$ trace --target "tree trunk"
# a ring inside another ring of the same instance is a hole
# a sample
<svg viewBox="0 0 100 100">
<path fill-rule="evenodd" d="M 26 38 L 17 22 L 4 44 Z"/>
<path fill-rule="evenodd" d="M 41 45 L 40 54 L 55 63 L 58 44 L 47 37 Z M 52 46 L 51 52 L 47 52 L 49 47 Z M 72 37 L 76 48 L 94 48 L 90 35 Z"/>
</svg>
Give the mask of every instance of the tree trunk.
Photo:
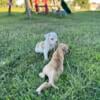
<svg viewBox="0 0 100 100">
<path fill-rule="evenodd" d="M 8 0 L 8 7 L 9 5 L 8 9 L 8 13 L 10 16 L 11 12 L 12 0 Z"/>
<path fill-rule="evenodd" d="M 25 0 L 25 3 L 26 13 L 29 18 L 31 17 L 31 11 L 29 5 L 29 0 Z"/>
<path fill-rule="evenodd" d="M 33 8 L 33 1 L 31 0 L 30 1 L 31 8 Z"/>
</svg>

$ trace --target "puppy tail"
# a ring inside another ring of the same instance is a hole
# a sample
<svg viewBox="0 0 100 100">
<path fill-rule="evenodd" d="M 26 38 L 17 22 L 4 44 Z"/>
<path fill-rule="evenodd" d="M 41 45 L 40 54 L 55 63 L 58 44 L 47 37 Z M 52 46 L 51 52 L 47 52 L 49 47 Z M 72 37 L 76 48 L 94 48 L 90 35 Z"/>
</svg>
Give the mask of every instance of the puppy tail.
<svg viewBox="0 0 100 100">
<path fill-rule="evenodd" d="M 35 51 L 37 53 L 38 53 L 38 49 L 36 44 Z"/>
<path fill-rule="evenodd" d="M 36 90 L 36 91 L 38 94 L 39 96 L 41 94 L 41 90 L 42 91 L 52 86 L 51 85 L 51 84 L 47 82 L 45 82 L 39 86 Z"/>
<path fill-rule="evenodd" d="M 39 74 L 39 75 L 41 78 L 45 78 L 45 74 L 42 72 L 40 73 Z"/>
<path fill-rule="evenodd" d="M 38 53 L 40 52 L 39 43 L 37 43 L 35 47 L 35 52 Z"/>
</svg>

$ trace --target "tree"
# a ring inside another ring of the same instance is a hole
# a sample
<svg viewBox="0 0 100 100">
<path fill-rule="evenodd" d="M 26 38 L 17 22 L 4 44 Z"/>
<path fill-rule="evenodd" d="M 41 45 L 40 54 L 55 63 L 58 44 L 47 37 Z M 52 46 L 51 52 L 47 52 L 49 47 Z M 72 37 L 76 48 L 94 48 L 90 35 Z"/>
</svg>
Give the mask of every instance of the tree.
<svg viewBox="0 0 100 100">
<path fill-rule="evenodd" d="M 8 9 L 8 13 L 10 16 L 11 12 L 12 0 L 8 0 L 8 7 L 9 5 Z"/>
<path fill-rule="evenodd" d="M 30 0 L 30 5 L 32 9 L 33 7 L 33 2 L 34 1 Z"/>
<path fill-rule="evenodd" d="M 77 4 L 82 8 L 88 8 L 89 4 L 89 0 L 75 0 L 73 1 L 75 6 Z"/>
<path fill-rule="evenodd" d="M 25 6 L 27 15 L 30 19 L 31 15 L 31 11 L 29 5 L 29 0 L 25 0 Z"/>
<path fill-rule="evenodd" d="M 10 1 L 5 0 L 0 0 L 0 6 L 6 6 L 8 4 L 6 3 Z"/>
</svg>

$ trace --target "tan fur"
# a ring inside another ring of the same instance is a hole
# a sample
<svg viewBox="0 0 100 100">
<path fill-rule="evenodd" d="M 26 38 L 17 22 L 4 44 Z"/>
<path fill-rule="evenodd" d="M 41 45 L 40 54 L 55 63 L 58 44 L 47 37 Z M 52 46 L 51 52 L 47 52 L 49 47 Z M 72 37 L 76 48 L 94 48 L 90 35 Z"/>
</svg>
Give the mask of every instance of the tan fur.
<svg viewBox="0 0 100 100">
<path fill-rule="evenodd" d="M 63 70 L 63 66 L 64 56 L 67 51 L 68 53 L 68 45 L 64 44 L 65 43 L 60 43 L 58 46 L 58 47 L 54 53 L 53 54 L 51 60 L 43 69 L 42 73 L 39 74 L 40 77 L 43 78 L 46 76 L 47 76 L 49 80 L 47 81 L 49 82 L 45 82 L 38 87 L 36 91 L 38 94 L 41 94 L 41 91 L 46 89 L 47 88 L 51 87 L 51 86 L 58 89 L 58 87 L 53 83 L 58 80 L 59 76 L 62 74 Z"/>
</svg>

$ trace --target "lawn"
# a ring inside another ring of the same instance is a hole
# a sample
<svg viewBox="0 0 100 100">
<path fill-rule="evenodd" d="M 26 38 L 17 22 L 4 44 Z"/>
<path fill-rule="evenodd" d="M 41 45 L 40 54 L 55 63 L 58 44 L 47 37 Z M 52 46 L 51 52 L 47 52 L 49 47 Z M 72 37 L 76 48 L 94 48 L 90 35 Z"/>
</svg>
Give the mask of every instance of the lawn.
<svg viewBox="0 0 100 100">
<path fill-rule="evenodd" d="M 63 17 L 52 15 L 34 15 L 33 13 L 32 19 L 28 20 L 24 14 L 13 13 L 11 16 L 8 16 L 7 13 L 0 13 L 0 100 L 100 100 L 100 12 L 80 12 L 82 13 L 77 13 Z M 35 91 L 36 89 L 44 80 L 40 79 L 38 75 L 38 74 L 42 69 L 46 62 L 43 61 L 43 55 L 39 54 L 36 54 L 34 51 L 35 44 L 39 41 L 43 40 L 44 38 L 44 33 L 51 32 L 49 31 L 54 31 L 58 33 L 59 41 L 62 42 L 69 44 L 70 48 L 71 48 L 69 56 L 65 56 L 64 65 L 64 71 L 60 78 L 56 84 L 59 88 L 59 90 L 58 90 L 51 88 L 47 90 L 40 96 L 37 95 Z"/>
<path fill-rule="evenodd" d="M 11 8 L 12 12 L 17 12 L 21 13 L 25 11 L 25 8 L 21 7 L 23 8 L 13 7 L 12 6 L 12 10 Z M 7 12 L 8 11 L 8 7 L 0 7 L 0 13 L 3 12 Z"/>
</svg>

